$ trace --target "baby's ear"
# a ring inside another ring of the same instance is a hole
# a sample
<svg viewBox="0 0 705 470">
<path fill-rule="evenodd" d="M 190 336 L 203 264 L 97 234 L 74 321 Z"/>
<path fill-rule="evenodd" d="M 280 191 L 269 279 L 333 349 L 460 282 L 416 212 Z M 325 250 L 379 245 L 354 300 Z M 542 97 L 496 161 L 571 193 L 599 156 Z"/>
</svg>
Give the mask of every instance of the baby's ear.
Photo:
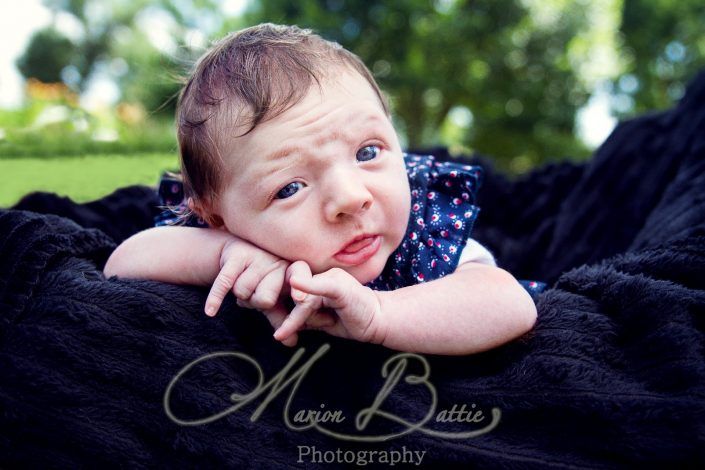
<svg viewBox="0 0 705 470">
<path fill-rule="evenodd" d="M 223 218 L 213 212 L 211 203 L 205 203 L 199 200 L 195 200 L 192 198 L 188 198 L 187 203 L 190 210 L 194 212 L 208 224 L 211 228 L 218 228 L 224 225 Z"/>
</svg>

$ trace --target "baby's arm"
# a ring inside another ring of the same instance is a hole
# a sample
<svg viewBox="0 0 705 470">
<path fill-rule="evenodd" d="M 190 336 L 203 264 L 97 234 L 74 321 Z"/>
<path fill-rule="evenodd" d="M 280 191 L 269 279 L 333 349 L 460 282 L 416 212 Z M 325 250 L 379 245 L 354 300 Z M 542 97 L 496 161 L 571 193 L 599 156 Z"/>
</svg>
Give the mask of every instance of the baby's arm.
<svg viewBox="0 0 705 470">
<path fill-rule="evenodd" d="M 530 296 L 509 273 L 499 268 L 469 261 L 460 266 L 454 273 L 433 281 L 390 291 L 374 291 L 362 285 L 346 272 L 339 269 L 333 269 L 315 276 L 305 276 L 300 269 L 290 280 L 292 286 L 314 295 L 296 307 L 282 327 L 275 334 L 275 338 L 282 340 L 301 326 L 302 321 L 322 306 L 335 309 L 338 321 L 335 325 L 319 329 L 337 336 L 382 344 L 389 348 L 411 352 L 456 355 L 463 355 L 485 351 L 515 339 L 531 329 L 536 319 L 536 308 Z"/>
<path fill-rule="evenodd" d="M 384 336 L 382 344 L 393 349 L 441 354 L 455 354 L 460 355 L 480 352 L 497 347 L 514 339 L 529 331 L 535 323 L 537 315 L 536 307 L 530 296 L 511 274 L 499 268 L 480 263 L 470 262 L 462 265 L 452 274 L 434 281 L 388 292 L 377 292 L 380 301 Z"/>
<path fill-rule="evenodd" d="M 104 269 L 106 277 L 115 275 L 119 277 L 148 279 L 177 284 L 212 285 L 205 307 L 206 314 L 215 315 L 228 292 L 232 290 L 240 305 L 262 310 L 274 327 L 280 326 L 288 312 L 281 302 L 281 296 L 290 292 L 281 292 L 287 284 L 285 278 L 286 270 L 290 263 L 246 241 L 220 230 L 178 226 L 166 226 L 145 230 L 124 241 L 110 256 Z"/>
<path fill-rule="evenodd" d="M 105 277 L 114 276 L 128 278 L 149 279 L 168 283 L 198 285 L 212 285 L 220 270 L 221 254 L 226 243 L 233 241 L 235 237 L 227 232 L 213 229 L 178 226 L 164 226 L 145 230 L 134 235 L 119 245 L 109 258 L 104 268 Z"/>
</svg>

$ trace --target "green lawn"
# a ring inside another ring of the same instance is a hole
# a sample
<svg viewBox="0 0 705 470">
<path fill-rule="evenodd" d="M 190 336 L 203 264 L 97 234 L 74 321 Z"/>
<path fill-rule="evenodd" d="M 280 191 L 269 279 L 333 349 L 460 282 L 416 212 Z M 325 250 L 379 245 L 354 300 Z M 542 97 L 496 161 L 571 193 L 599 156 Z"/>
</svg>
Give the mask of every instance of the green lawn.
<svg viewBox="0 0 705 470">
<path fill-rule="evenodd" d="M 0 207 L 7 207 L 13 205 L 24 195 L 33 191 L 48 191 L 69 197 L 78 202 L 87 202 L 108 194 L 120 187 L 137 184 L 156 185 L 163 170 L 178 168 L 178 158 L 176 154 L 155 154 L 121 155 L 93 155 L 77 157 L 35 158 L 0 158 Z"/>
</svg>

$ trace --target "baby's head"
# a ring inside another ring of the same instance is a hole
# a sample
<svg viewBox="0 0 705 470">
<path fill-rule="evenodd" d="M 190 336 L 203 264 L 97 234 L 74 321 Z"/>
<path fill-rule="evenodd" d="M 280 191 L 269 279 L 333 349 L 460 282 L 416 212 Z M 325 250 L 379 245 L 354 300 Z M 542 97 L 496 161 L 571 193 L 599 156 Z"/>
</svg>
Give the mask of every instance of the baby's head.
<svg viewBox="0 0 705 470">
<path fill-rule="evenodd" d="M 221 228 L 285 259 L 306 261 L 315 274 L 339 266 L 365 284 L 380 274 L 388 258 L 401 242 L 409 221 L 410 193 L 400 145 L 383 96 L 367 68 L 353 53 L 308 31 L 294 27 L 263 24 L 227 36 L 201 58 L 181 94 L 176 117 L 185 189 L 195 211 L 213 227 Z"/>
</svg>

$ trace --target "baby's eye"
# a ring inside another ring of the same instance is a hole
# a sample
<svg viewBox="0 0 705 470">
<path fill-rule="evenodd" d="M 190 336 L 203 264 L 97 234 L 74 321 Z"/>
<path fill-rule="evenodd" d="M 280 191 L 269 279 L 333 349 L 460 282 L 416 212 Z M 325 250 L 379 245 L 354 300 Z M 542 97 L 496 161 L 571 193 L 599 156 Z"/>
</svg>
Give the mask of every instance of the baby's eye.
<svg viewBox="0 0 705 470">
<path fill-rule="evenodd" d="M 375 145 L 369 145 L 359 149 L 357 152 L 356 157 L 358 161 L 367 161 L 371 160 L 375 158 L 379 155 L 380 150 L 379 146 Z"/>
<path fill-rule="evenodd" d="M 294 195 L 303 186 L 301 182 L 292 182 L 286 186 L 276 193 L 275 198 L 280 199 L 285 199 L 290 197 Z"/>
</svg>

